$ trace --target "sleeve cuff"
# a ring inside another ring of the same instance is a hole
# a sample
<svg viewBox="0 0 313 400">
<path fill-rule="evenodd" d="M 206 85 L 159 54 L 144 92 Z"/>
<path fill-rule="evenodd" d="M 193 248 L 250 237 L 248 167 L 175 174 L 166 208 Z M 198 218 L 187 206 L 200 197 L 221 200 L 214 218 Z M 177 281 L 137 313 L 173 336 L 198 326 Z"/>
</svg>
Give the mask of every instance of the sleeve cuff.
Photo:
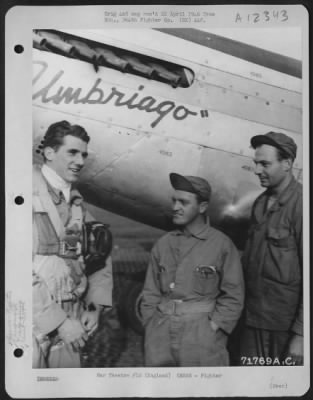
<svg viewBox="0 0 313 400">
<path fill-rule="evenodd" d="M 297 321 L 295 321 L 291 329 L 291 331 L 300 336 L 303 336 L 303 324 Z"/>
</svg>

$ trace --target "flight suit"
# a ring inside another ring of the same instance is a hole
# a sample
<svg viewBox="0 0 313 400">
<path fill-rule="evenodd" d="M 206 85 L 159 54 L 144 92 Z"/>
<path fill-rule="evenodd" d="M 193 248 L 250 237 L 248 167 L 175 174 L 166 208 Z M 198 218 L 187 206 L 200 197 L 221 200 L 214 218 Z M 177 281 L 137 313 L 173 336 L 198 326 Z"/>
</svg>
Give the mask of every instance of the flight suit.
<svg viewBox="0 0 313 400">
<path fill-rule="evenodd" d="M 283 191 L 275 203 L 267 210 L 268 191 L 263 192 L 256 200 L 253 206 L 250 230 L 243 257 L 243 263 L 246 286 L 245 327 L 242 338 L 241 357 L 263 357 L 279 358 L 283 357 L 290 335 L 294 333 L 303 336 L 302 264 L 303 245 L 302 224 L 302 185 L 293 177 L 287 188 Z"/>
<path fill-rule="evenodd" d="M 227 336 L 234 328 L 240 316 L 242 310 L 244 297 L 244 287 L 242 270 L 239 255 L 231 240 L 222 233 L 206 224 L 204 229 L 195 236 L 179 230 L 173 231 L 162 237 L 153 248 L 144 286 L 141 310 L 145 327 L 145 366 L 209 366 L 228 365 L 229 359 L 226 348 Z M 211 322 L 212 320 L 221 329 L 213 330 Z"/>
<path fill-rule="evenodd" d="M 84 265 L 81 253 L 82 227 L 85 217 L 81 204 L 82 199 L 78 191 L 72 191 L 70 205 L 65 201 L 64 197 L 50 186 L 39 169 L 35 167 L 33 174 L 34 187 L 33 192 L 33 340 L 34 344 L 33 363 L 34 368 L 80 367 L 80 354 L 69 345 L 63 342 L 58 335 L 57 329 L 67 318 L 80 319 L 83 311 L 93 304 L 107 306 L 112 306 L 112 269 L 111 258 L 107 259 L 106 266 L 87 278 L 84 273 Z"/>
</svg>

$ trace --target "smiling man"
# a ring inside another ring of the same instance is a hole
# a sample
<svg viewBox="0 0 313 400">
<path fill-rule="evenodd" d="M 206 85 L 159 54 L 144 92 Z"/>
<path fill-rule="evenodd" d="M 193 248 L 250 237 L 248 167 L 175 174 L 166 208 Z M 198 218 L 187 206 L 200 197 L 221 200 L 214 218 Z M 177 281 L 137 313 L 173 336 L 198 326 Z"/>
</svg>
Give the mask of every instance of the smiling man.
<svg viewBox="0 0 313 400">
<path fill-rule="evenodd" d="M 173 221 L 177 229 L 165 235 L 157 242 L 152 251 L 143 291 L 142 308 L 143 322 L 145 326 L 145 365 L 150 367 L 179 366 L 225 366 L 230 363 L 226 348 L 227 338 L 235 326 L 242 310 L 244 293 L 242 269 L 237 250 L 229 238 L 222 233 L 211 227 L 206 214 L 211 194 L 211 187 L 204 178 L 192 176 L 184 176 L 172 173 L 170 179 L 174 192 L 172 201 Z"/>
<path fill-rule="evenodd" d="M 243 264 L 245 276 L 246 288 L 245 325 L 242 338 L 241 351 L 241 364 L 246 365 L 301 365 L 303 361 L 303 318 L 302 283 L 302 185 L 294 179 L 292 169 L 294 160 L 296 156 L 297 147 L 293 139 L 282 133 L 270 132 L 269 133 L 252 137 L 251 144 L 255 151 L 255 173 L 259 178 L 261 186 L 266 189 L 256 200 L 252 208 L 251 225 L 248 239 L 243 256 Z"/>
<path fill-rule="evenodd" d="M 33 178 L 33 368 L 80 367 L 80 351 L 84 346 L 88 336 L 97 329 L 100 312 L 104 306 L 112 306 L 112 267 L 110 257 L 105 261 L 103 267 L 87 277 L 82 252 L 82 234 L 85 221 L 85 212 L 82 206 L 82 197 L 72 186 L 78 179 L 88 154 L 87 149 L 89 138 L 88 134 L 81 126 L 73 125 L 66 121 L 62 121 L 50 125 L 43 140 L 43 149 L 44 163 L 42 168 L 34 167 Z"/>
</svg>

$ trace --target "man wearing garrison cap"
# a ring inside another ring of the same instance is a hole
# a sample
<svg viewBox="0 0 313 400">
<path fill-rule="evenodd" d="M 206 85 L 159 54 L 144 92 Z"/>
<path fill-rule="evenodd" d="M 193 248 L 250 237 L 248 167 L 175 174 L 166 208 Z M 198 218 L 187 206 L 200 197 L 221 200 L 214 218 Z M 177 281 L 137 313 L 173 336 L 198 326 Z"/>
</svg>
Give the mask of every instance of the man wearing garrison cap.
<svg viewBox="0 0 313 400">
<path fill-rule="evenodd" d="M 153 248 L 144 286 L 141 312 L 145 329 L 145 365 L 150 367 L 173 366 L 225 366 L 229 364 L 228 353 L 226 349 L 227 339 L 239 319 L 243 306 L 244 289 L 242 268 L 237 250 L 229 238 L 210 226 L 206 213 L 211 195 L 211 188 L 208 182 L 200 177 L 184 176 L 173 173 L 169 177 L 174 190 L 172 201 L 173 221 L 177 228 L 161 238 Z"/>
<path fill-rule="evenodd" d="M 269 133 L 252 137 L 251 144 L 255 151 L 255 174 L 259 177 L 261 186 L 266 189 L 256 200 L 252 209 L 250 230 L 243 257 L 243 263 L 246 286 L 245 323 L 241 339 L 241 364 L 247 364 L 246 360 L 253 359 L 255 365 L 303 365 L 303 322 L 302 281 L 302 185 L 294 178 L 292 170 L 297 148 L 293 139 L 281 133 L 269 132 Z"/>
</svg>

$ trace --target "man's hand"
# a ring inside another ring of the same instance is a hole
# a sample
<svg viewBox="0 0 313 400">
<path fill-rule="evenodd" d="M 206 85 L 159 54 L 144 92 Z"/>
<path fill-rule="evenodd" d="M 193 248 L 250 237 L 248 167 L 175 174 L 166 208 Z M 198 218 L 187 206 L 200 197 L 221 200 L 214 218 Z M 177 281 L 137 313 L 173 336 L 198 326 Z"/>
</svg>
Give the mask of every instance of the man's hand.
<svg viewBox="0 0 313 400">
<path fill-rule="evenodd" d="M 84 347 L 86 341 L 88 337 L 80 321 L 73 319 L 67 318 L 60 326 L 58 329 L 59 337 L 67 344 L 71 344 L 76 352 L 80 348 Z"/>
<path fill-rule="evenodd" d="M 295 334 L 291 337 L 287 350 L 287 357 L 292 357 L 293 362 L 297 365 L 303 365 L 303 359 L 304 349 L 303 340 L 303 336 L 302 336 Z"/>
<path fill-rule="evenodd" d="M 212 320 L 210 320 L 210 323 L 211 327 L 215 333 L 219 328 L 219 326 Z"/>
<path fill-rule="evenodd" d="M 81 323 L 88 335 L 90 335 L 97 329 L 98 325 L 99 318 L 100 312 L 100 307 L 97 307 L 95 310 L 91 311 L 84 311 L 81 317 Z"/>
</svg>

